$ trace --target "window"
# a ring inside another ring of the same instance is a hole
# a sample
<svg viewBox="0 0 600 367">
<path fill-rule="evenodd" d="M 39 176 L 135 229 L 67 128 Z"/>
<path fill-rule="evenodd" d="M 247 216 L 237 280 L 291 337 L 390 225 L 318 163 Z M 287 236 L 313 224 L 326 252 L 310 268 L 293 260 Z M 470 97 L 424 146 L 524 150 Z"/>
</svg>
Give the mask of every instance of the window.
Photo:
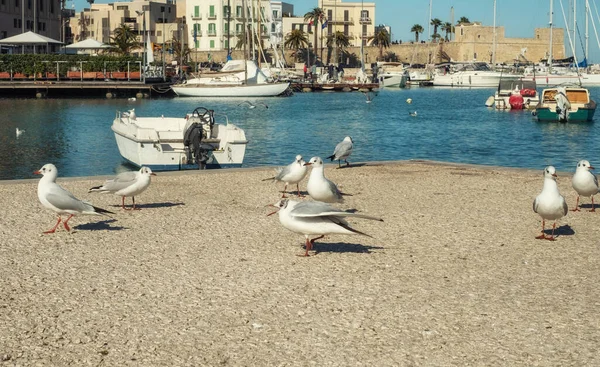
<svg viewBox="0 0 600 367">
<path fill-rule="evenodd" d="M 209 16 L 211 17 L 215 17 L 215 7 L 214 5 L 210 5 L 209 8 Z"/>
<path fill-rule="evenodd" d="M 19 7 L 20 0 L 15 0 L 15 7 L 19 8 L 17 7 Z"/>
<path fill-rule="evenodd" d="M 211 35 L 216 35 L 216 24 L 214 23 L 209 23 L 208 26 L 208 34 Z"/>
<path fill-rule="evenodd" d="M 50 2 L 50 13 L 54 14 L 54 1 L 52 0 Z"/>
<path fill-rule="evenodd" d="M 161 37 L 162 35 L 162 31 L 158 30 L 157 33 L 157 37 Z"/>
<path fill-rule="evenodd" d="M 308 24 L 307 27 L 307 33 L 312 33 L 312 28 L 311 24 Z M 301 26 L 301 31 L 303 28 L 303 26 Z"/>
<path fill-rule="evenodd" d="M 327 24 L 328 31 L 328 35 L 331 36 L 333 33 L 333 26 L 331 24 Z"/>
<path fill-rule="evenodd" d="M 214 40 L 210 40 L 210 47 L 212 50 L 215 46 L 215 42 Z"/>
<path fill-rule="evenodd" d="M 369 18 L 369 14 L 368 10 L 362 10 L 361 13 L 361 18 L 363 19 L 367 19 Z"/>
<path fill-rule="evenodd" d="M 243 28 L 243 24 L 236 24 L 236 33 L 238 34 L 242 34 Z"/>
<path fill-rule="evenodd" d="M 163 6 L 160 7 L 161 11 L 160 9 L 161 13 L 163 13 L 165 12 L 165 7 Z"/>
<path fill-rule="evenodd" d="M 349 25 L 345 24 L 344 27 L 344 31 L 343 31 L 345 36 L 349 36 Z"/>
<path fill-rule="evenodd" d="M 228 23 L 224 23 L 224 28 L 223 28 L 225 33 L 227 33 L 229 30 L 229 25 Z"/>
<path fill-rule="evenodd" d="M 236 9 L 236 17 L 242 17 L 242 6 L 237 6 Z"/>
<path fill-rule="evenodd" d="M 18 28 L 18 20 L 16 17 L 14 20 L 14 28 Z"/>
<path fill-rule="evenodd" d="M 276 28 L 275 23 L 272 23 L 271 26 L 271 32 L 274 33 L 276 32 Z"/>
<path fill-rule="evenodd" d="M 28 9 L 31 10 L 31 0 L 28 0 Z"/>
<path fill-rule="evenodd" d="M 194 6 L 194 17 L 198 18 L 200 15 L 200 13 L 199 6 Z"/>
<path fill-rule="evenodd" d="M 462 37 L 463 33 L 463 29 L 461 26 L 460 34 Z"/>
<path fill-rule="evenodd" d="M 477 53 L 474 53 L 473 59 L 474 58 L 476 61 L 477 57 Z"/>
<path fill-rule="evenodd" d="M 332 20 L 333 16 L 333 11 L 331 10 L 327 10 L 327 18 L 328 20 Z"/>
<path fill-rule="evenodd" d="M 227 49 L 228 51 L 229 47 L 229 42 L 230 41 L 226 40 L 225 39 L 224 44 L 225 49 Z"/>
<path fill-rule="evenodd" d="M 171 13 L 171 9 L 170 6 L 168 9 L 168 13 Z"/>
<path fill-rule="evenodd" d="M 128 10 L 128 6 L 120 5 L 118 5 L 117 8 L 117 10 Z"/>
<path fill-rule="evenodd" d="M 226 6 L 223 6 L 223 11 L 224 17 L 228 18 L 230 14 L 230 7 Z"/>
<path fill-rule="evenodd" d="M 349 20 L 349 12 L 348 10 L 344 10 L 344 22 L 348 22 Z"/>
<path fill-rule="evenodd" d="M 195 49 L 199 48 L 199 42 L 200 41 L 196 40 L 194 42 L 194 47 Z"/>
<path fill-rule="evenodd" d="M 279 18 L 278 14 L 278 10 L 273 10 L 272 15 L 274 19 L 278 19 Z"/>
<path fill-rule="evenodd" d="M 18 19 L 18 28 L 22 28 L 22 20 L 20 19 Z"/>
</svg>

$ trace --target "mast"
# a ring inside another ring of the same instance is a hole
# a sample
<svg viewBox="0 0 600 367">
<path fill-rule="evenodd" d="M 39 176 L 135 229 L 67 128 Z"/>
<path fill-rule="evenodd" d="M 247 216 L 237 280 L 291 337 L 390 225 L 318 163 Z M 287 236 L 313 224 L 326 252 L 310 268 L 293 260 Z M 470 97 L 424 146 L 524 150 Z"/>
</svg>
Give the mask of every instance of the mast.
<svg viewBox="0 0 600 367">
<path fill-rule="evenodd" d="M 576 12 L 577 6 L 576 8 L 577 0 L 574 0 L 573 3 L 573 45 L 577 44 L 576 43 L 576 31 L 577 25 L 576 16 Z M 573 53 L 575 57 L 575 49 L 573 49 Z"/>
<path fill-rule="evenodd" d="M 365 69 L 364 54 L 364 46 L 363 48 L 364 41 L 363 37 L 361 37 L 360 42 L 361 42 L 360 47 L 361 64 L 361 68 L 363 71 L 363 73 Z M 361 15 L 364 8 L 364 0 L 361 0 Z M 362 29 L 361 31 L 361 36 L 364 36 L 364 34 L 362 34 Z"/>
<path fill-rule="evenodd" d="M 244 56 L 244 82 L 246 85 L 248 80 L 247 59 L 247 41 L 248 43 L 247 32 L 246 13 L 247 11 L 246 0 L 242 0 L 242 8 L 243 6 L 242 13 L 243 20 L 244 38 L 243 48 Z"/>
<path fill-rule="evenodd" d="M 550 73 L 552 69 L 552 63 L 553 43 L 553 0 L 550 0 L 550 14 L 549 27 L 550 31 L 549 42 L 550 42 L 549 46 L 548 67 L 548 73 Z"/>
<path fill-rule="evenodd" d="M 496 44 L 497 40 L 496 25 L 496 0 L 494 0 L 493 5 L 493 38 L 492 59 L 492 66 L 495 67 L 496 61 Z"/>
<path fill-rule="evenodd" d="M 337 46 L 337 36 L 336 32 L 337 20 L 337 0 L 334 0 L 334 13 L 332 25 L 333 37 L 334 48 L 334 52 L 335 62 L 339 64 L 339 60 Z"/>
<path fill-rule="evenodd" d="M 430 0 L 429 3 L 429 12 L 428 29 L 428 40 L 431 41 L 431 27 L 432 9 L 432 0 Z"/>
<path fill-rule="evenodd" d="M 589 43 L 589 0 L 586 0 L 585 5 L 585 43 L 584 58 L 586 61 L 588 57 Z"/>
<path fill-rule="evenodd" d="M 262 51 L 261 44 L 260 39 L 261 41 L 261 19 L 262 15 L 261 8 L 261 4 L 260 0 L 257 0 L 257 24 L 258 44 L 258 49 Z M 259 53 L 258 58 L 258 66 L 260 69 L 261 65 L 261 58 Z"/>
</svg>

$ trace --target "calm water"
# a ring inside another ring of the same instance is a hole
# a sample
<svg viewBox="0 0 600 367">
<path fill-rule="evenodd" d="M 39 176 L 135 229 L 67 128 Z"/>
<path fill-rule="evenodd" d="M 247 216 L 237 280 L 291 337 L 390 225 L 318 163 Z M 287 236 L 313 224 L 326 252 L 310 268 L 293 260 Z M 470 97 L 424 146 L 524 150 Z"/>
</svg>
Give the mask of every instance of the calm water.
<svg viewBox="0 0 600 367">
<path fill-rule="evenodd" d="M 296 154 L 301 154 L 307 159 L 315 155 L 323 157 L 330 155 L 335 145 L 347 135 L 353 136 L 355 147 L 351 161 L 422 159 L 540 169 L 551 163 L 560 170 L 573 171 L 578 160 L 587 159 L 593 163 L 600 162 L 598 150 L 600 124 L 549 124 L 536 122 L 528 112 L 495 111 L 484 107 L 484 102 L 494 91 L 489 89 L 465 90 L 452 89 L 415 88 L 402 90 L 382 90 L 370 105 L 362 93 L 299 93 L 289 98 L 258 99 L 270 105 L 268 109 L 259 107 L 252 109 L 237 105 L 245 99 L 192 99 L 182 98 L 138 101 L 94 99 L 42 100 L 0 100 L 0 179 L 33 178 L 32 172 L 48 162 L 56 164 L 61 176 L 109 175 L 130 167 L 123 165 L 110 127 L 116 110 L 135 108 L 138 116 L 181 116 L 199 106 L 226 113 L 231 121 L 244 129 L 249 140 L 244 166 L 284 165 L 292 161 Z M 590 90 L 595 101 L 600 100 L 600 87 Z M 27 130 L 18 140 L 15 136 L 15 127 Z M 418 111 L 418 117 L 409 117 L 409 111 Z M 413 99 L 411 106 L 405 102 L 408 97 Z"/>
</svg>

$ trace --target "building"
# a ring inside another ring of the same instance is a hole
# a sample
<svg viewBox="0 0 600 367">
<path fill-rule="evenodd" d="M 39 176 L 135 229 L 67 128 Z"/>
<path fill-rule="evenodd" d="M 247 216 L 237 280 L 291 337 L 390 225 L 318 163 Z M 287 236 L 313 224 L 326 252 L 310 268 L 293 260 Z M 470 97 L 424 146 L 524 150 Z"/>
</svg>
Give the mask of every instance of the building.
<svg viewBox="0 0 600 367">
<path fill-rule="evenodd" d="M 283 43 L 285 39 L 283 20 L 284 17 L 291 17 L 293 14 L 293 5 L 284 2 L 278 1 L 270 1 L 271 9 L 271 20 L 270 39 L 270 43 L 272 47 L 277 47 Z"/>
<path fill-rule="evenodd" d="M 381 24 L 381 25 L 376 26 L 374 32 L 376 34 L 383 30 L 387 32 L 388 36 L 388 42 L 391 43 L 392 41 L 392 35 L 391 28 L 390 26 Z"/>
<path fill-rule="evenodd" d="M 344 2 L 341 0 L 319 0 L 318 5 L 325 11 L 327 22 L 327 28 L 326 35 L 331 35 L 335 32 L 340 31 L 349 37 L 350 45 L 354 46 L 367 45 L 369 38 L 373 37 L 375 30 L 375 3 L 367 2 Z"/>
<path fill-rule="evenodd" d="M 41 35 L 57 40 L 62 39 L 63 30 L 61 30 L 61 4 L 60 0 L 0 0 L 0 39 L 11 37 L 25 32 L 32 31 Z"/>
</svg>

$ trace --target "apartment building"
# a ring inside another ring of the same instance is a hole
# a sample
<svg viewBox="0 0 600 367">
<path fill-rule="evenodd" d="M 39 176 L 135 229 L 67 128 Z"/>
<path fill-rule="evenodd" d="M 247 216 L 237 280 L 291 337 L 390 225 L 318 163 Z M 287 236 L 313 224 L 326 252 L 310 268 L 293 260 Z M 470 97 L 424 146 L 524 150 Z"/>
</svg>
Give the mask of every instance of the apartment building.
<svg viewBox="0 0 600 367">
<path fill-rule="evenodd" d="M 327 21 L 327 27 L 325 31 L 325 35 L 331 35 L 337 31 L 342 32 L 349 37 L 351 47 L 352 46 L 358 47 L 362 44 L 367 45 L 369 38 L 373 37 L 375 30 L 375 3 L 369 2 L 348 2 L 340 0 L 318 0 L 319 7 L 323 9 L 325 13 Z"/>
<path fill-rule="evenodd" d="M 25 32 L 32 31 L 41 35 L 57 40 L 61 39 L 64 31 L 61 28 L 61 9 L 60 0 L 0 0 L 0 39 L 11 37 Z"/>
</svg>

